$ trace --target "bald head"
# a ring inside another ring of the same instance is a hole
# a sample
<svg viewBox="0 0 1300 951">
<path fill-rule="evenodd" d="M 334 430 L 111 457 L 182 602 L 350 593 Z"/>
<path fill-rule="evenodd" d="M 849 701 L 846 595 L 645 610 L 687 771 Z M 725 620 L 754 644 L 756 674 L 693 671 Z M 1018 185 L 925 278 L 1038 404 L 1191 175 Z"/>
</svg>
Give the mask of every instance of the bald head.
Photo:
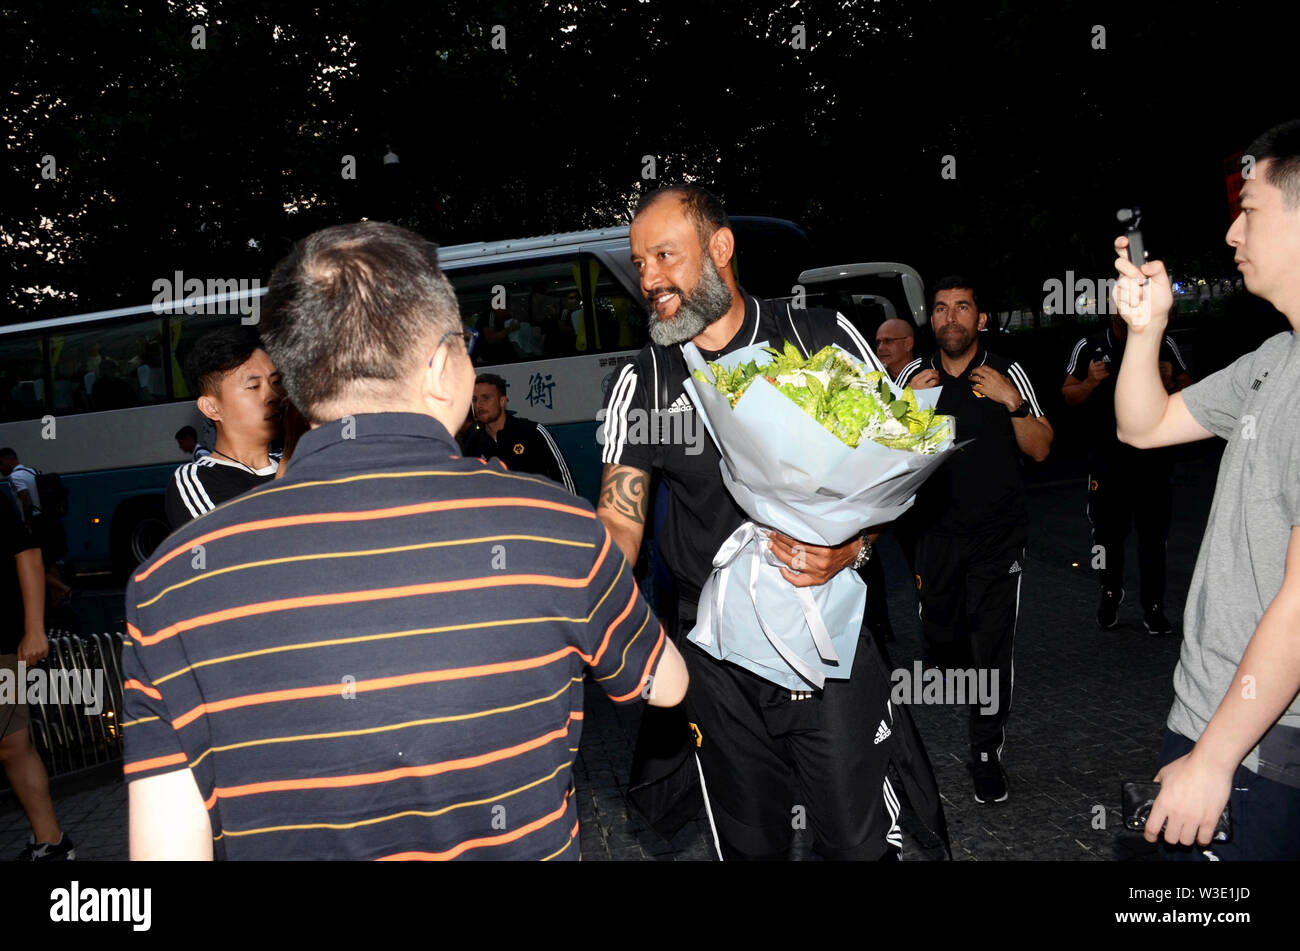
<svg viewBox="0 0 1300 951">
<path fill-rule="evenodd" d="M 881 324 L 876 333 L 876 353 L 887 368 L 891 376 L 896 378 L 901 370 L 912 360 L 915 341 L 913 328 L 907 321 L 896 318 L 887 320 Z"/>
</svg>

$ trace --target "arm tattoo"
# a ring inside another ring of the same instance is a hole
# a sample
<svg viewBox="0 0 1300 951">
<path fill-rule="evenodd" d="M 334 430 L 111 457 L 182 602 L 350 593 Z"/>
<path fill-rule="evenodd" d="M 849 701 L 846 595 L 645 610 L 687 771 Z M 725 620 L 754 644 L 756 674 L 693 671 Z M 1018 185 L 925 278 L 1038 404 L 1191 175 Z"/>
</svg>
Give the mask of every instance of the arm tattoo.
<svg viewBox="0 0 1300 951">
<path fill-rule="evenodd" d="M 606 509 L 617 515 L 640 524 L 645 524 L 648 500 L 647 496 L 649 476 L 646 472 L 632 467 L 610 467 L 603 476 L 600 500 L 600 508 Z"/>
</svg>

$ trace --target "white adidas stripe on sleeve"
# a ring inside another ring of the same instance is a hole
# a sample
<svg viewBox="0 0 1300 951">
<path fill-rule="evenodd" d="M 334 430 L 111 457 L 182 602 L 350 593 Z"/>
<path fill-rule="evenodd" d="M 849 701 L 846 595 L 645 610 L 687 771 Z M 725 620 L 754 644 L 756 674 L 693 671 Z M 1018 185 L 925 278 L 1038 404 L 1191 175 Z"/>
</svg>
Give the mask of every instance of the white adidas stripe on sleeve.
<svg viewBox="0 0 1300 951">
<path fill-rule="evenodd" d="M 917 358 L 903 368 L 900 372 L 895 382 L 898 386 L 903 387 L 907 386 L 907 381 L 921 368 L 923 361 L 921 358 Z"/>
<path fill-rule="evenodd" d="M 1012 362 L 1008 368 L 1008 374 L 1020 392 L 1023 398 L 1029 401 L 1031 409 L 1036 416 L 1043 415 L 1032 386 L 1027 375 L 1017 362 Z"/>
<path fill-rule="evenodd" d="M 571 493 L 576 495 L 576 489 L 570 471 L 558 446 L 543 425 L 537 423 L 537 430 L 542 435 L 549 447 L 558 465 L 565 488 Z"/>
<path fill-rule="evenodd" d="M 837 312 L 836 316 L 838 325 L 850 336 L 859 348 L 863 360 L 871 365 L 874 370 L 888 373 L 887 369 L 855 326 L 841 313 Z"/>
<path fill-rule="evenodd" d="M 615 464 L 619 462 L 628 431 L 627 413 L 634 394 L 637 377 L 633 364 L 629 363 L 624 365 L 611 390 L 612 394 L 608 412 L 603 423 L 605 444 L 602 453 L 602 463 Z"/>
<path fill-rule="evenodd" d="M 1066 369 L 1067 375 L 1072 375 L 1074 366 L 1082 349 L 1087 343 L 1087 336 L 1079 340 L 1076 344 L 1067 363 Z"/>
</svg>

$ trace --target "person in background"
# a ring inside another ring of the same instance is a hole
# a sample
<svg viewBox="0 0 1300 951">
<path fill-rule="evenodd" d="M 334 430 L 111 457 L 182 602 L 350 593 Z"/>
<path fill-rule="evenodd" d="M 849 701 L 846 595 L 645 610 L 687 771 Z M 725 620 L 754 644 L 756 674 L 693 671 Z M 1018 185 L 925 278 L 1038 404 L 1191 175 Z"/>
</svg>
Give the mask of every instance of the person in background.
<svg viewBox="0 0 1300 951">
<path fill-rule="evenodd" d="M 281 427 L 283 393 L 278 372 L 253 331 L 241 325 L 216 329 L 200 338 L 186 358 L 186 372 L 200 412 L 214 423 L 217 435 L 211 453 L 177 469 L 165 493 L 165 513 L 173 530 L 242 493 L 272 480 L 277 470 L 279 458 L 270 448 Z"/>
<path fill-rule="evenodd" d="M 913 359 L 915 343 L 915 330 L 909 322 L 898 318 L 893 318 L 884 321 L 876 331 L 876 348 L 877 354 L 885 365 L 892 379 L 897 379 L 904 369 Z"/>
<path fill-rule="evenodd" d="M 974 668 L 997 685 L 989 708 L 972 703 L 970 710 L 971 771 L 976 803 L 1004 802 L 1010 796 L 1001 762 L 1012 698 L 1013 656 L 1028 535 L 1028 508 L 1022 473 L 1022 456 L 1041 462 L 1049 453 L 1055 432 L 1040 408 L 1028 376 L 1019 363 L 984 349 L 978 336 L 988 322 L 971 281 L 953 274 L 935 284 L 931 320 L 940 350 L 909 365 L 896 382 L 917 390 L 941 386 L 937 412 L 955 417 L 959 440 L 972 439 L 923 484 L 905 521 L 915 540 L 914 560 L 927 664 L 948 669 Z"/>
<path fill-rule="evenodd" d="M 68 552 L 66 533 L 61 520 L 55 512 L 46 513 L 43 508 L 38 483 L 38 471 L 29 466 L 20 464 L 16 450 L 6 447 L 0 450 L 0 472 L 9 478 L 12 491 L 23 523 L 41 548 L 47 592 L 53 605 L 57 607 L 71 597 L 73 589 L 61 579 L 57 564 Z"/>
<path fill-rule="evenodd" d="M 1130 526 L 1136 525 L 1140 573 L 1140 601 L 1145 629 L 1152 635 L 1172 634 L 1173 629 L 1163 610 L 1166 578 L 1166 546 L 1172 514 L 1173 460 L 1166 449 L 1139 450 L 1120 442 L 1116 435 L 1113 368 L 1122 364 L 1128 325 L 1115 313 L 1104 331 L 1080 339 L 1072 350 L 1061 392 L 1068 406 L 1083 406 L 1087 418 L 1089 479 L 1087 511 L 1092 530 L 1094 558 L 1100 558 L 1098 573 L 1101 589 L 1096 621 L 1103 630 L 1118 624 L 1120 606 L 1124 599 L 1124 549 Z M 1177 393 L 1193 382 L 1173 337 L 1163 336 L 1159 365 L 1161 380 L 1167 393 Z"/>
<path fill-rule="evenodd" d="M 202 458 L 211 454 L 210 450 L 203 446 L 198 440 L 198 433 L 193 426 L 186 425 L 176 432 L 175 437 L 178 446 L 182 452 L 191 455 L 193 462 L 197 462 Z"/>
<path fill-rule="evenodd" d="M 465 455 L 486 458 L 498 458 L 511 470 L 543 475 L 562 485 L 570 492 L 577 494 L 573 478 L 561 451 L 551 435 L 541 424 L 509 412 L 506 380 L 496 374 L 480 374 L 475 381 L 472 409 L 475 422 L 464 431 L 461 442 Z"/>
<path fill-rule="evenodd" d="M 478 358 L 475 363 L 492 366 L 515 362 L 517 355 L 509 336 L 519 328 L 519 322 L 511 317 L 506 307 L 493 307 L 489 314 L 480 319 L 478 328 L 479 338 L 476 354 Z"/>
<path fill-rule="evenodd" d="M 4 617 L 0 633 L 0 668 L 10 673 L 16 684 L 19 679 L 19 663 L 32 667 L 48 655 L 49 647 L 44 628 L 44 570 L 39 546 L 11 506 L 0 504 L 0 538 L 4 542 L 0 557 L 0 617 Z M 51 861 L 76 859 L 75 844 L 60 827 L 50 793 L 47 770 L 32 742 L 27 705 L 16 695 L 11 699 L 0 693 L 0 760 L 10 785 L 26 815 L 32 831 L 27 845 L 17 857 L 21 861 Z"/>
</svg>

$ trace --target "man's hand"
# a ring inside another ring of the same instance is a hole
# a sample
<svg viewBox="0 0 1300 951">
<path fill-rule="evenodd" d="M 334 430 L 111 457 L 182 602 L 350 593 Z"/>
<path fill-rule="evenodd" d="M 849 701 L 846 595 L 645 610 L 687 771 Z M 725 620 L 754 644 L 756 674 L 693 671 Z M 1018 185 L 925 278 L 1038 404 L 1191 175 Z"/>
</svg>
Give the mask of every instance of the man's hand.
<svg viewBox="0 0 1300 951">
<path fill-rule="evenodd" d="M 908 384 L 913 390 L 926 389 L 935 387 L 940 384 L 940 376 L 937 370 L 931 368 L 927 368 L 914 376 Z"/>
<path fill-rule="evenodd" d="M 772 529 L 769 533 L 770 548 L 777 558 L 787 566 L 780 569 L 783 577 L 797 588 L 824 584 L 856 559 L 862 544 L 860 537 L 855 537 L 837 547 L 825 547 L 802 543 Z"/>
<path fill-rule="evenodd" d="M 47 636 L 42 630 L 36 629 L 27 631 L 18 646 L 17 653 L 18 659 L 29 667 L 35 665 L 48 656 L 49 648 Z"/>
<path fill-rule="evenodd" d="M 1112 302 L 1132 333 L 1158 336 L 1164 333 L 1173 303 L 1172 288 L 1163 261 L 1150 261 L 1138 268 L 1129 260 L 1127 254 L 1128 240 L 1127 236 L 1119 236 L 1113 243 L 1118 255 L 1114 265 L 1120 275 L 1112 293 Z"/>
<path fill-rule="evenodd" d="M 1010 411 L 1017 410 L 1023 398 L 1018 388 L 1004 375 L 986 364 L 972 370 L 969 375 L 973 390 L 977 395 L 986 397 L 1002 404 Z"/>
<path fill-rule="evenodd" d="M 1148 842 L 1157 842 L 1163 826 L 1166 843 L 1208 846 L 1211 842 L 1220 816 L 1230 797 L 1234 769 L 1218 769 L 1198 759 L 1195 750 L 1165 765 L 1155 777 L 1155 781 L 1161 783 L 1161 790 L 1154 803 L 1143 835 Z"/>
<path fill-rule="evenodd" d="M 1108 364 L 1104 361 L 1100 360 L 1095 360 L 1090 362 L 1087 380 L 1094 387 L 1111 376 Z"/>
</svg>

